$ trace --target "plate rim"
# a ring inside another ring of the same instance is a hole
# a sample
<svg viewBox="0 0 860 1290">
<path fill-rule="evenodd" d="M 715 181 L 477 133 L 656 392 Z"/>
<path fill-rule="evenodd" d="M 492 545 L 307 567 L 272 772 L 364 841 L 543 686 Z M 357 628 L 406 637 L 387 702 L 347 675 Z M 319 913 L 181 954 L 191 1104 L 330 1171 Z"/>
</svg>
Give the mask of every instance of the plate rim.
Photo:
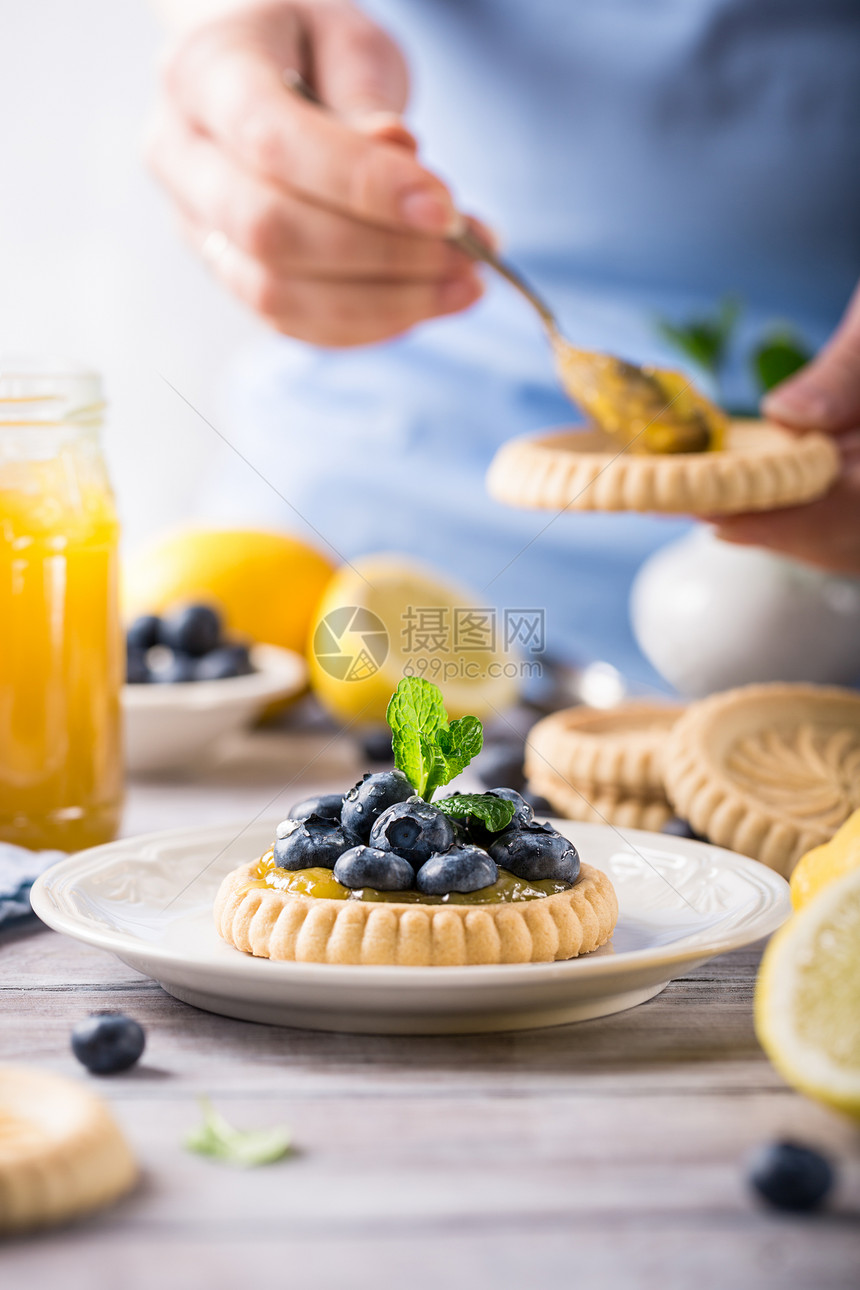
<svg viewBox="0 0 860 1290">
<path fill-rule="evenodd" d="M 726 935 L 707 938 L 707 927 L 667 945 L 622 951 L 609 955 L 593 955 L 547 963 L 509 964 L 476 964 L 441 967 L 274 961 L 237 952 L 235 964 L 218 964 L 198 958 L 183 958 L 173 946 L 143 940 L 132 933 L 101 927 L 58 907 L 51 890 L 52 883 L 74 873 L 81 864 L 114 857 L 116 846 L 141 845 L 211 833 L 230 835 L 225 847 L 253 828 L 269 828 L 269 819 L 262 818 L 240 825 L 213 824 L 203 831 L 193 826 L 176 827 L 128 836 L 69 855 L 39 875 L 31 891 L 31 905 L 38 918 L 53 930 L 112 953 L 124 961 L 127 955 L 146 957 L 149 963 L 175 964 L 204 972 L 221 973 L 232 968 L 245 973 L 263 970 L 264 974 L 314 979 L 324 972 L 326 981 L 354 979 L 356 971 L 367 984 L 403 985 L 446 981 L 449 985 L 465 973 L 464 980 L 490 983 L 508 978 L 518 969 L 528 969 L 529 975 L 564 975 L 572 971 L 593 978 L 620 976 L 629 970 L 663 967 L 667 968 L 705 961 L 773 934 L 792 913 L 788 882 L 780 875 L 752 858 L 706 843 L 648 831 L 552 818 L 552 823 L 598 835 L 610 833 L 637 850 L 636 843 L 653 846 L 655 839 L 663 839 L 671 852 L 682 853 L 704 849 L 728 860 L 732 869 L 754 873 L 769 894 L 768 904 Z"/>
</svg>

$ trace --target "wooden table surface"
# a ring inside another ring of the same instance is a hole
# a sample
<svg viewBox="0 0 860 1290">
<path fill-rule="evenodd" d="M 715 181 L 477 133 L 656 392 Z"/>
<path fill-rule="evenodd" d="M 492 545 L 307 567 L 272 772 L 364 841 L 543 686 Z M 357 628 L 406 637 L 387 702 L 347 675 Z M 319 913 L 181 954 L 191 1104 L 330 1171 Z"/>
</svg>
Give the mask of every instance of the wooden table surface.
<svg viewBox="0 0 860 1290">
<path fill-rule="evenodd" d="M 287 1286 L 292 1290 L 360 1290 L 565 1287 L 679 1290 L 841 1290 L 860 1285 L 860 1135 L 843 1120 L 791 1092 L 764 1059 L 753 1034 L 750 1005 L 760 946 L 728 955 L 671 984 L 658 998 L 627 1013 L 571 1026 L 495 1036 L 445 1038 L 352 1036 L 270 1028 L 211 1015 L 182 1004 L 108 955 L 32 924 L 0 936 L 0 1060 L 26 1062 L 87 1080 L 110 1101 L 143 1166 L 139 1189 L 111 1210 L 76 1226 L 4 1245 L 0 1258 L 3 1289 L 122 1290 Z M 125 833 L 276 812 L 309 788 L 342 786 L 358 767 L 350 746 L 325 749 L 320 737 L 255 736 L 200 779 L 135 785 L 130 790 Z M 761 1210 L 745 1190 L 743 1158 L 761 1142 L 785 1134 L 829 1150 L 841 1166 L 841 1185 L 826 1213 L 795 1219 Z M 206 1094 L 239 1127 L 290 1125 L 298 1148 L 293 1158 L 244 1172 L 185 1152 L 181 1138 L 197 1123 L 199 1094 Z M 69 1028 L 89 1011 L 122 1008 L 145 1024 L 149 1042 L 140 1066 L 124 1075 L 100 1080 L 84 1075 L 69 1053 Z"/>
</svg>

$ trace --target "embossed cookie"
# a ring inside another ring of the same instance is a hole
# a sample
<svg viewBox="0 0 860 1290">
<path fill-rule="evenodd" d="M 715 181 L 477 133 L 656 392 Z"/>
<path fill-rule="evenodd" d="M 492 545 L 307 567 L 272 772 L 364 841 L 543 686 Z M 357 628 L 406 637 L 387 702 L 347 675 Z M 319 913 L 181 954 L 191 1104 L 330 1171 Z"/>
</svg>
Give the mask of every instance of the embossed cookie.
<svg viewBox="0 0 860 1290">
<path fill-rule="evenodd" d="M 713 516 L 779 508 L 811 501 L 826 492 L 838 474 L 840 457 L 830 437 L 817 433 L 798 435 L 761 420 L 737 420 L 730 423 L 724 449 L 697 453 L 641 454 L 619 449 L 616 442 L 598 429 L 561 430 L 513 439 L 498 450 L 487 475 L 487 489 L 497 501 L 519 507 L 559 510 L 630 510 Z"/>
<path fill-rule="evenodd" d="M 671 732 L 665 756 L 664 773 L 667 794 L 676 811 L 709 840 L 757 859 L 787 876 L 804 852 L 827 841 L 860 803 L 860 694 L 852 690 L 809 685 L 773 684 L 742 687 L 692 704 Z"/>
</svg>

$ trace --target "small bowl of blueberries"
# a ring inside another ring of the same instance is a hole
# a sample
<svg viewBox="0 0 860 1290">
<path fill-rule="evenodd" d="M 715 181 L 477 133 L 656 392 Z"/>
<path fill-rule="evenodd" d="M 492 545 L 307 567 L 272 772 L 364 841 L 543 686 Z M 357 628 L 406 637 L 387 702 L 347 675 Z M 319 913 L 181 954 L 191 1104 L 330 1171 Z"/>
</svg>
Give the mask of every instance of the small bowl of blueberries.
<svg viewBox="0 0 860 1290">
<path fill-rule="evenodd" d="M 210 604 L 190 604 L 178 606 L 165 615 L 143 614 L 134 619 L 126 628 L 126 683 L 123 689 L 126 766 L 131 773 L 156 773 L 199 762 L 213 751 L 220 739 L 251 724 L 269 703 L 297 695 L 307 687 L 306 660 L 292 651 L 266 644 L 250 645 L 227 636 L 219 610 Z"/>
</svg>

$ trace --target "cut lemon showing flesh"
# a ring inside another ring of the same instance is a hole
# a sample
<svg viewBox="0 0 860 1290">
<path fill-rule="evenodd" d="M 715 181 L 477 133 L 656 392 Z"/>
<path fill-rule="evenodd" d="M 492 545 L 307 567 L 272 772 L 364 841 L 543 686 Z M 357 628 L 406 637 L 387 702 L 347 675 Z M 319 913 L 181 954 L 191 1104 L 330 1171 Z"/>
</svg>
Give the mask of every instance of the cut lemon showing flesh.
<svg viewBox="0 0 860 1290">
<path fill-rule="evenodd" d="M 439 686 L 452 719 L 469 713 L 484 718 L 505 710 L 517 697 L 522 666 L 518 655 L 505 650 L 496 610 L 478 594 L 450 582 L 430 567 L 394 554 L 365 557 L 339 570 L 327 587 L 311 630 L 308 653 L 312 685 L 322 704 L 341 721 L 364 723 L 383 722 L 389 698 L 403 675 L 421 676 Z"/>
<path fill-rule="evenodd" d="M 131 1152 L 104 1102 L 77 1082 L 40 1070 L 10 1066 L 0 1067 L 0 1234 L 69 1220 L 112 1203 L 132 1187 L 139 1172 Z"/>
<path fill-rule="evenodd" d="M 800 909 L 829 884 L 850 872 L 860 869 L 860 809 L 857 809 L 845 822 L 828 842 L 809 851 L 800 859 L 791 876 L 790 883 L 792 901 L 795 908 Z"/>
<path fill-rule="evenodd" d="M 765 951 L 756 988 L 755 1019 L 757 1037 L 773 1063 L 788 1082 L 806 1094 L 860 1119 L 860 869 L 831 883 L 778 932 Z"/>
</svg>

